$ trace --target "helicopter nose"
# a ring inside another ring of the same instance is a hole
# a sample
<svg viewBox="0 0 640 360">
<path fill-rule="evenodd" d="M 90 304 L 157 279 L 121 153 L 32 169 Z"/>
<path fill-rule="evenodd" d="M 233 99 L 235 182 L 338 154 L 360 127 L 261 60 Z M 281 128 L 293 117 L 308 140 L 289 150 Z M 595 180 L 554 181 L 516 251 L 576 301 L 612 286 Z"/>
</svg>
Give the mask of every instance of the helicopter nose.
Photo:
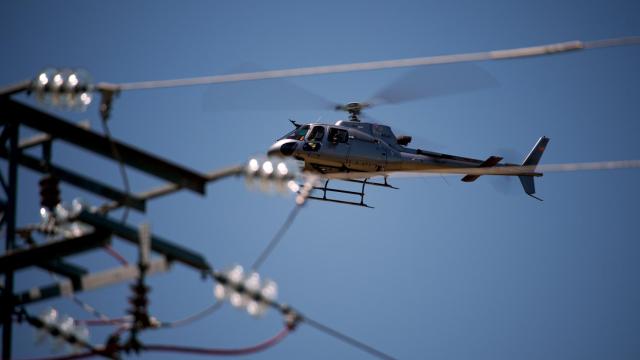
<svg viewBox="0 0 640 360">
<path fill-rule="evenodd" d="M 291 156 L 295 150 L 297 145 L 297 141 L 278 141 L 269 148 L 268 153 L 267 151 L 268 156 Z"/>
</svg>

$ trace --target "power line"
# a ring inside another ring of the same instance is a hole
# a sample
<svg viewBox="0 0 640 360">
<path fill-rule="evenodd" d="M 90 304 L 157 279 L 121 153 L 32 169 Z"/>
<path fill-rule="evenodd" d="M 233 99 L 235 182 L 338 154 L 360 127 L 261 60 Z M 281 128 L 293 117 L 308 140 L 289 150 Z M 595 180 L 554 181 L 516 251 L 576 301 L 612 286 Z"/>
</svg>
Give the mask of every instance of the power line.
<svg viewBox="0 0 640 360">
<path fill-rule="evenodd" d="M 69 296 L 72 301 L 86 312 L 90 314 L 103 321 L 106 321 L 110 320 L 110 317 L 104 313 L 100 311 L 88 303 L 82 300 L 76 295 L 72 293 Z M 58 281 L 60 278 L 51 272 L 48 272 L 53 280 Z"/>
<path fill-rule="evenodd" d="M 296 218 L 302 206 L 297 204 L 296 205 L 289 214 L 286 220 L 268 244 L 253 263 L 252 268 L 253 270 L 257 270 L 261 266 L 283 237 L 291 226 Z"/>
<path fill-rule="evenodd" d="M 318 322 L 304 315 L 301 315 L 302 321 L 307 324 L 317 329 L 352 346 L 356 347 L 378 358 L 388 360 L 394 360 L 395 358 L 371 346 L 357 340 L 351 337 L 325 325 Z"/>
<path fill-rule="evenodd" d="M 588 41 L 579 40 L 527 47 L 481 52 L 446 55 L 368 62 L 287 69 L 209 76 L 178 79 L 122 83 L 118 84 L 106 83 L 97 84 L 96 88 L 103 91 L 112 92 L 122 91 L 179 87 L 244 81 L 328 74 L 421 66 L 467 62 L 512 59 L 548 55 L 567 52 L 600 48 L 634 45 L 640 44 L 640 36 L 627 37 Z"/>
<path fill-rule="evenodd" d="M 348 344 L 379 358 L 387 360 L 395 358 L 369 345 L 357 340 L 330 327 L 307 317 L 288 305 L 266 298 L 259 292 L 251 291 L 242 283 L 235 283 L 227 274 L 210 270 L 208 273 L 214 280 L 221 284 L 228 286 L 231 290 L 277 310 L 284 316 L 287 323 L 290 328 L 295 327 L 299 322 L 303 322 L 323 332 Z"/>
<path fill-rule="evenodd" d="M 120 174 L 122 178 L 126 199 L 126 200 L 130 197 L 131 193 L 130 185 L 127 173 L 125 167 L 124 163 L 121 156 L 111 135 L 111 133 L 107 123 L 107 119 L 103 117 L 101 121 L 105 137 L 109 142 L 113 158 L 117 160 Z M 129 207 L 125 206 L 123 213 L 121 222 L 125 223 L 128 217 Z"/>
<path fill-rule="evenodd" d="M 106 252 L 115 259 L 122 265 L 128 265 L 128 261 L 118 252 L 110 245 L 106 245 L 103 247 Z"/>
<path fill-rule="evenodd" d="M 258 344 L 249 347 L 230 349 L 202 348 L 182 346 L 158 344 L 143 345 L 142 350 L 147 351 L 155 351 L 170 352 L 185 353 L 205 355 L 246 355 L 251 354 L 265 350 L 277 344 L 285 338 L 290 333 L 292 329 L 287 326 L 285 326 L 281 331 L 274 336 Z"/>
<path fill-rule="evenodd" d="M 89 319 L 79 319 L 75 320 L 76 323 L 81 324 L 88 326 L 105 326 L 122 325 L 126 325 L 131 322 L 132 322 L 132 318 L 128 317 L 119 317 L 121 318 Z"/>
<path fill-rule="evenodd" d="M 160 321 L 158 326 L 154 329 L 163 328 L 174 328 L 187 325 L 210 315 L 219 309 L 225 303 L 221 302 L 216 302 L 197 312 L 182 319 L 169 322 L 164 322 Z M 77 323 L 81 323 L 88 326 L 101 326 L 124 325 L 132 323 L 133 319 L 130 317 L 121 317 L 117 318 L 102 318 L 96 319 L 76 320 Z"/>
<path fill-rule="evenodd" d="M 101 320 L 110 320 L 110 317 L 108 316 L 104 313 L 98 310 L 94 307 L 79 298 L 74 294 L 71 295 L 71 300 L 85 311 L 90 314 Z"/>
<path fill-rule="evenodd" d="M 142 345 L 140 349 L 142 351 L 173 352 L 176 353 L 221 356 L 234 356 L 251 354 L 263 351 L 276 345 L 284 339 L 293 329 L 288 325 L 272 337 L 255 345 L 239 348 L 206 348 L 186 346 L 162 344 L 154 344 Z M 98 355 L 103 355 L 108 356 L 107 350 L 97 349 L 83 353 L 68 355 L 57 357 L 49 357 L 37 359 L 38 360 L 60 360 L 83 359 Z M 124 350 L 122 346 L 119 346 L 115 349 L 108 350 Z"/>
<path fill-rule="evenodd" d="M 296 218 L 300 210 L 304 205 L 314 189 L 314 184 L 317 179 L 317 176 L 314 175 L 308 176 L 304 184 L 299 188 L 296 184 L 297 190 L 297 195 L 295 201 L 296 205 L 289 214 L 284 223 L 255 261 L 252 267 L 253 270 L 257 270 L 270 254 L 291 226 Z"/>
<path fill-rule="evenodd" d="M 187 325 L 203 318 L 207 316 L 212 314 L 222 307 L 224 303 L 220 301 L 218 301 L 200 311 L 192 315 L 186 317 L 182 319 L 170 322 L 160 322 L 160 328 L 173 328 Z"/>
<path fill-rule="evenodd" d="M 85 311 L 90 314 L 102 320 L 110 320 L 111 318 L 88 303 L 78 298 L 75 294 L 71 294 L 71 300 Z M 117 251 L 111 246 L 107 244 L 108 245 L 103 246 L 104 251 L 106 252 L 120 263 L 121 265 L 126 266 L 128 265 L 128 261 Z M 59 278 L 51 273 L 52 278 L 56 280 Z"/>
<path fill-rule="evenodd" d="M 197 312 L 184 318 L 170 322 L 158 321 L 156 326 L 150 329 L 174 328 L 184 326 L 192 323 L 212 314 L 222 307 L 224 303 L 217 300 L 216 302 Z M 103 315 L 100 318 L 96 319 L 76 320 L 76 322 L 89 326 L 102 326 L 123 325 L 127 326 L 133 322 L 133 318 L 129 317 L 110 318 Z"/>
</svg>

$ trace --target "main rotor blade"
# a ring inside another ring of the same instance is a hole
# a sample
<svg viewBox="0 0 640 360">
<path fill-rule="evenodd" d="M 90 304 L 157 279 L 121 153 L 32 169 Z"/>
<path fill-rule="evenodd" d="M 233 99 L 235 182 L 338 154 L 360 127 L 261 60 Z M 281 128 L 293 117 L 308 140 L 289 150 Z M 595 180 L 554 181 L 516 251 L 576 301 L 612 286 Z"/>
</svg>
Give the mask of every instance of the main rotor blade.
<svg viewBox="0 0 640 360">
<path fill-rule="evenodd" d="M 420 67 L 410 71 L 375 94 L 373 98 L 367 102 L 374 105 L 387 104 L 395 104 L 423 99 L 474 91 L 499 86 L 498 82 L 492 75 L 475 64 L 469 63 L 460 63 L 456 64 L 441 64 L 431 67 Z"/>
<path fill-rule="evenodd" d="M 324 178 L 346 180 L 351 179 L 361 179 L 377 177 L 404 177 L 437 176 L 446 175 L 453 176 L 470 174 L 471 175 L 508 175 L 515 176 L 524 173 L 540 172 L 538 173 L 557 172 L 592 171 L 607 170 L 630 169 L 640 169 L 640 160 L 623 160 L 619 161 L 592 162 L 574 163 L 548 164 L 533 166 L 517 166 L 482 168 L 477 167 L 469 168 L 454 168 L 423 170 L 390 172 L 360 172 L 338 173 L 330 173 L 319 175 Z"/>
<path fill-rule="evenodd" d="M 279 78 L 273 79 L 265 79 L 249 84 L 241 82 L 231 83 L 224 86 L 217 84 L 208 85 L 203 97 L 203 109 L 207 111 L 264 110 L 331 110 L 338 104 L 295 84 L 290 80 Z M 252 66 L 255 70 L 258 66 Z"/>
<path fill-rule="evenodd" d="M 111 83 L 98 83 L 95 89 L 105 91 L 122 91 L 190 86 L 277 78 L 292 77 L 374 70 L 455 63 L 510 59 L 540 56 L 574 51 L 608 47 L 634 45 L 640 44 L 640 36 L 626 37 L 592 41 L 571 41 L 537 46 L 482 52 L 400 59 L 325 66 L 308 67 L 288 69 L 231 74 L 167 80 L 121 83 L 117 84 Z"/>
</svg>

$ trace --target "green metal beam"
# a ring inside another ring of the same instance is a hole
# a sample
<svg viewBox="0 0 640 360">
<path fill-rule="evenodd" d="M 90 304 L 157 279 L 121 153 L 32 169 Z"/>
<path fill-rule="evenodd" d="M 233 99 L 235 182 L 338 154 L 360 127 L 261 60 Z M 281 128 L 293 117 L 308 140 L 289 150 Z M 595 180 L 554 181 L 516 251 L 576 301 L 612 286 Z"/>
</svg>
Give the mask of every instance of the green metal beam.
<svg viewBox="0 0 640 360">
<path fill-rule="evenodd" d="M 140 170 L 201 194 L 205 194 L 205 185 L 207 180 L 203 175 L 113 139 L 109 139 L 98 133 L 77 126 L 53 115 L 41 111 L 7 98 L 0 97 L 0 119 L 16 122 L 50 135 L 55 138 L 63 140 L 108 158 L 118 161 L 113 152 L 112 145 L 119 154 L 122 161 L 128 165 Z"/>
<path fill-rule="evenodd" d="M 66 256 L 86 251 L 87 250 L 103 246 L 110 243 L 110 234 L 102 230 L 97 230 L 93 232 L 76 237 L 66 238 L 37 245 L 32 247 L 14 250 L 10 250 L 0 257 L 0 273 L 4 273 L 31 266 L 36 266 L 45 265 L 53 260 Z"/>
<path fill-rule="evenodd" d="M 165 255 L 168 259 L 177 261 L 201 271 L 210 271 L 211 267 L 203 256 L 198 253 L 170 242 L 155 235 L 151 236 L 151 249 L 156 252 Z M 129 226 L 100 215 L 82 210 L 75 218 L 77 220 L 95 227 L 97 229 L 111 233 L 116 236 L 135 244 L 139 244 L 139 237 L 138 230 Z"/>
</svg>

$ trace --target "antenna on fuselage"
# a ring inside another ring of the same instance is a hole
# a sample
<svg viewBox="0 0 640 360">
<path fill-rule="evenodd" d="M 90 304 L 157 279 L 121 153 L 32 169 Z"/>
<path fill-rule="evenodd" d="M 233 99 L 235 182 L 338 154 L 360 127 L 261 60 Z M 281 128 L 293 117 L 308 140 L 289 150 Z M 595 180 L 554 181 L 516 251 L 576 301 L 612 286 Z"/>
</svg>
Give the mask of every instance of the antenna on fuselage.
<svg viewBox="0 0 640 360">
<path fill-rule="evenodd" d="M 289 120 L 296 129 L 297 129 L 302 126 L 302 125 L 295 121 L 296 120 L 290 119 Z"/>
</svg>

